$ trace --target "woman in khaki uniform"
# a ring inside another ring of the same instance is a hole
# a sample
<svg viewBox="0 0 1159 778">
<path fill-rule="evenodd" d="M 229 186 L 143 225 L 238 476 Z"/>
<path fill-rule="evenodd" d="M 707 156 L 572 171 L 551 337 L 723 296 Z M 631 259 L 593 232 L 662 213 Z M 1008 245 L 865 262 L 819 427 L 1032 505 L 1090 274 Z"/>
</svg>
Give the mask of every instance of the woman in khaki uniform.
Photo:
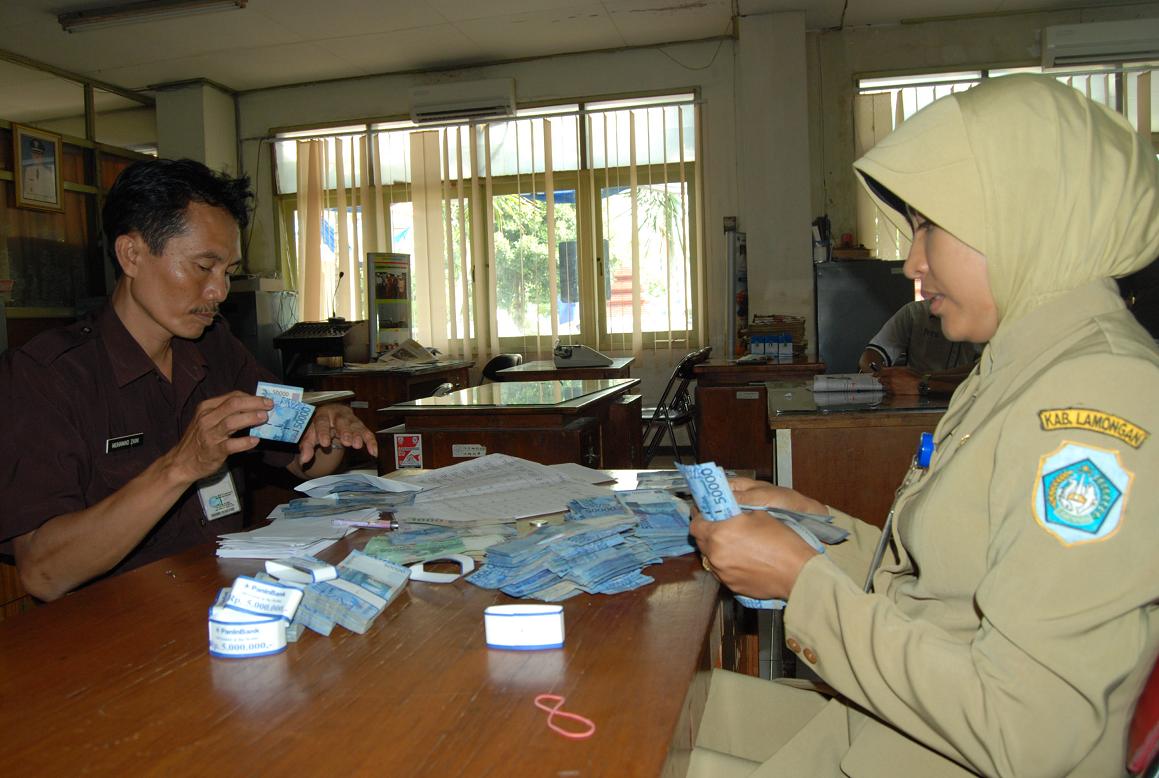
<svg viewBox="0 0 1159 778">
<path fill-rule="evenodd" d="M 913 117 L 854 165 L 864 186 L 915 242 L 906 263 L 951 340 L 989 342 L 974 373 L 957 390 L 935 433 L 936 448 L 927 468 L 912 467 L 897 495 L 883 557 L 867 594 L 862 586 L 873 529 L 829 508 L 854 534 L 849 547 L 821 556 L 764 514 L 748 513 L 725 522 L 694 521 L 693 533 L 716 574 L 734 591 L 759 598 L 786 597 L 786 644 L 835 691 L 834 697 L 720 671 L 714 674 L 690 774 L 698 776 L 1108 776 L 1124 774 L 1126 733 L 1134 703 L 1159 651 L 1159 439 L 1159 350 L 1122 304 L 1112 279 L 1146 266 L 1159 252 L 1159 168 L 1152 148 L 1121 118 L 1051 78 L 1013 75 L 943 99 Z M 740 501 L 824 511 L 820 502 L 789 490 L 742 480 L 733 484 Z"/>
</svg>

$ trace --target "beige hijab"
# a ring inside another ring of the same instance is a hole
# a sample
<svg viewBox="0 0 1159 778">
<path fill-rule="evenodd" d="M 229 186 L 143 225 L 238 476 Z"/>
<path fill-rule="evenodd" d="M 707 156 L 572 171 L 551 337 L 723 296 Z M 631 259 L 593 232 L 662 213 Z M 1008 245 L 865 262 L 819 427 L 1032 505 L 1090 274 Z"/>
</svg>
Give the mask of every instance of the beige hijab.
<svg viewBox="0 0 1159 778">
<path fill-rule="evenodd" d="M 871 178 L 918 211 L 987 257 L 990 287 L 999 311 L 1001 328 L 1061 293 L 1098 279 L 1123 276 L 1144 267 L 1159 255 L 1159 168 L 1153 148 L 1123 118 L 1049 76 L 1020 75 L 992 79 L 969 91 L 943 98 L 912 117 L 855 163 L 862 184 L 899 228 L 909 235 L 909 223 L 864 177 Z"/>
</svg>

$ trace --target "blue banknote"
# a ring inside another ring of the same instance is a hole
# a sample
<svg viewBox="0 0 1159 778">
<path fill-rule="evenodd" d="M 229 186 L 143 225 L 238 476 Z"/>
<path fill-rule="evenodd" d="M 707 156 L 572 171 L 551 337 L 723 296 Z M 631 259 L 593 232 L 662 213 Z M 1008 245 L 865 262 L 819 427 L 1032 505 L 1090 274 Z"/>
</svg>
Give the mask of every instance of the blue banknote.
<svg viewBox="0 0 1159 778">
<path fill-rule="evenodd" d="M 259 382 L 255 395 L 262 397 L 267 397 L 273 400 L 274 406 L 268 413 L 268 419 L 264 424 L 250 428 L 250 435 L 269 440 L 291 443 L 298 443 L 314 412 L 314 407 L 301 401 L 302 388 Z"/>
<path fill-rule="evenodd" d="M 709 521 L 722 521 L 738 515 L 742 512 L 733 494 L 722 469 L 712 461 L 687 466 L 677 463 L 676 466 L 688 483 L 689 490 L 701 514 Z M 778 610 L 785 608 L 785 601 L 777 599 L 761 600 L 737 594 L 735 599 L 744 606 L 749 608 Z"/>
</svg>

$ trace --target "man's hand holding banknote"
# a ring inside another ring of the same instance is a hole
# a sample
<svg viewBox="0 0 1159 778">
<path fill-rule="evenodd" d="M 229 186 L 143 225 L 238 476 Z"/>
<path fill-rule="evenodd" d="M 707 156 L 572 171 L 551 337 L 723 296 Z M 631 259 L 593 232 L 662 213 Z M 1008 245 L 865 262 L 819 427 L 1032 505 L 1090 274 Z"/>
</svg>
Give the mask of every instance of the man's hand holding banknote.
<svg viewBox="0 0 1159 778">
<path fill-rule="evenodd" d="M 259 381 L 255 395 L 273 401 L 265 422 L 249 429 L 251 437 L 287 443 L 297 443 L 300 451 L 298 465 L 303 469 L 315 459 L 315 449 L 321 449 L 328 459 L 340 455 L 343 448 L 361 449 L 365 447 L 371 455 L 377 456 L 377 443 L 374 435 L 353 413 L 348 406 L 338 403 L 329 403 L 316 407 L 302 401 L 303 393 L 302 388 Z"/>
</svg>

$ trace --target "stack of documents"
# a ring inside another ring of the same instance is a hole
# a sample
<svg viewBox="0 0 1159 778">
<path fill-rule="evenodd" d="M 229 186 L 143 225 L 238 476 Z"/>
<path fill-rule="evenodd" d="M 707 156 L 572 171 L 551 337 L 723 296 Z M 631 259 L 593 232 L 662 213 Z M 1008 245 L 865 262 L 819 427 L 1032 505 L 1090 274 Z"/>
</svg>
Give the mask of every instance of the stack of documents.
<svg viewBox="0 0 1159 778">
<path fill-rule="evenodd" d="M 842 405 L 872 405 L 881 402 L 884 397 L 884 389 L 878 378 L 871 374 L 846 373 L 842 374 L 824 374 L 814 376 L 813 384 L 814 400 L 818 408 Z"/>
<path fill-rule="evenodd" d="M 582 592 L 612 594 L 639 588 L 655 580 L 642 573 L 642 567 L 660 562 L 665 557 L 690 553 L 693 549 L 688 541 L 689 509 L 684 502 L 661 490 L 639 490 L 573 501 L 562 525 L 545 526 L 522 538 L 488 548 L 485 566 L 468 577 L 468 581 L 483 588 L 499 589 L 510 596 L 556 602 Z"/>
<path fill-rule="evenodd" d="M 594 485 L 599 481 L 611 481 L 605 474 L 575 465 L 565 466 L 549 466 L 503 454 L 491 454 L 407 479 L 407 483 L 424 489 L 416 496 L 413 505 L 398 506 L 395 516 L 401 522 L 459 525 L 507 521 L 562 512 L 572 499 L 603 496 L 613 493 L 609 487 Z"/>
<path fill-rule="evenodd" d="M 219 536 L 217 556 L 227 558 L 277 559 L 305 555 L 313 555 L 332 545 L 354 529 L 350 527 L 335 527 L 329 517 L 306 519 L 279 519 L 267 526 L 246 532 L 232 533 Z"/>
</svg>

